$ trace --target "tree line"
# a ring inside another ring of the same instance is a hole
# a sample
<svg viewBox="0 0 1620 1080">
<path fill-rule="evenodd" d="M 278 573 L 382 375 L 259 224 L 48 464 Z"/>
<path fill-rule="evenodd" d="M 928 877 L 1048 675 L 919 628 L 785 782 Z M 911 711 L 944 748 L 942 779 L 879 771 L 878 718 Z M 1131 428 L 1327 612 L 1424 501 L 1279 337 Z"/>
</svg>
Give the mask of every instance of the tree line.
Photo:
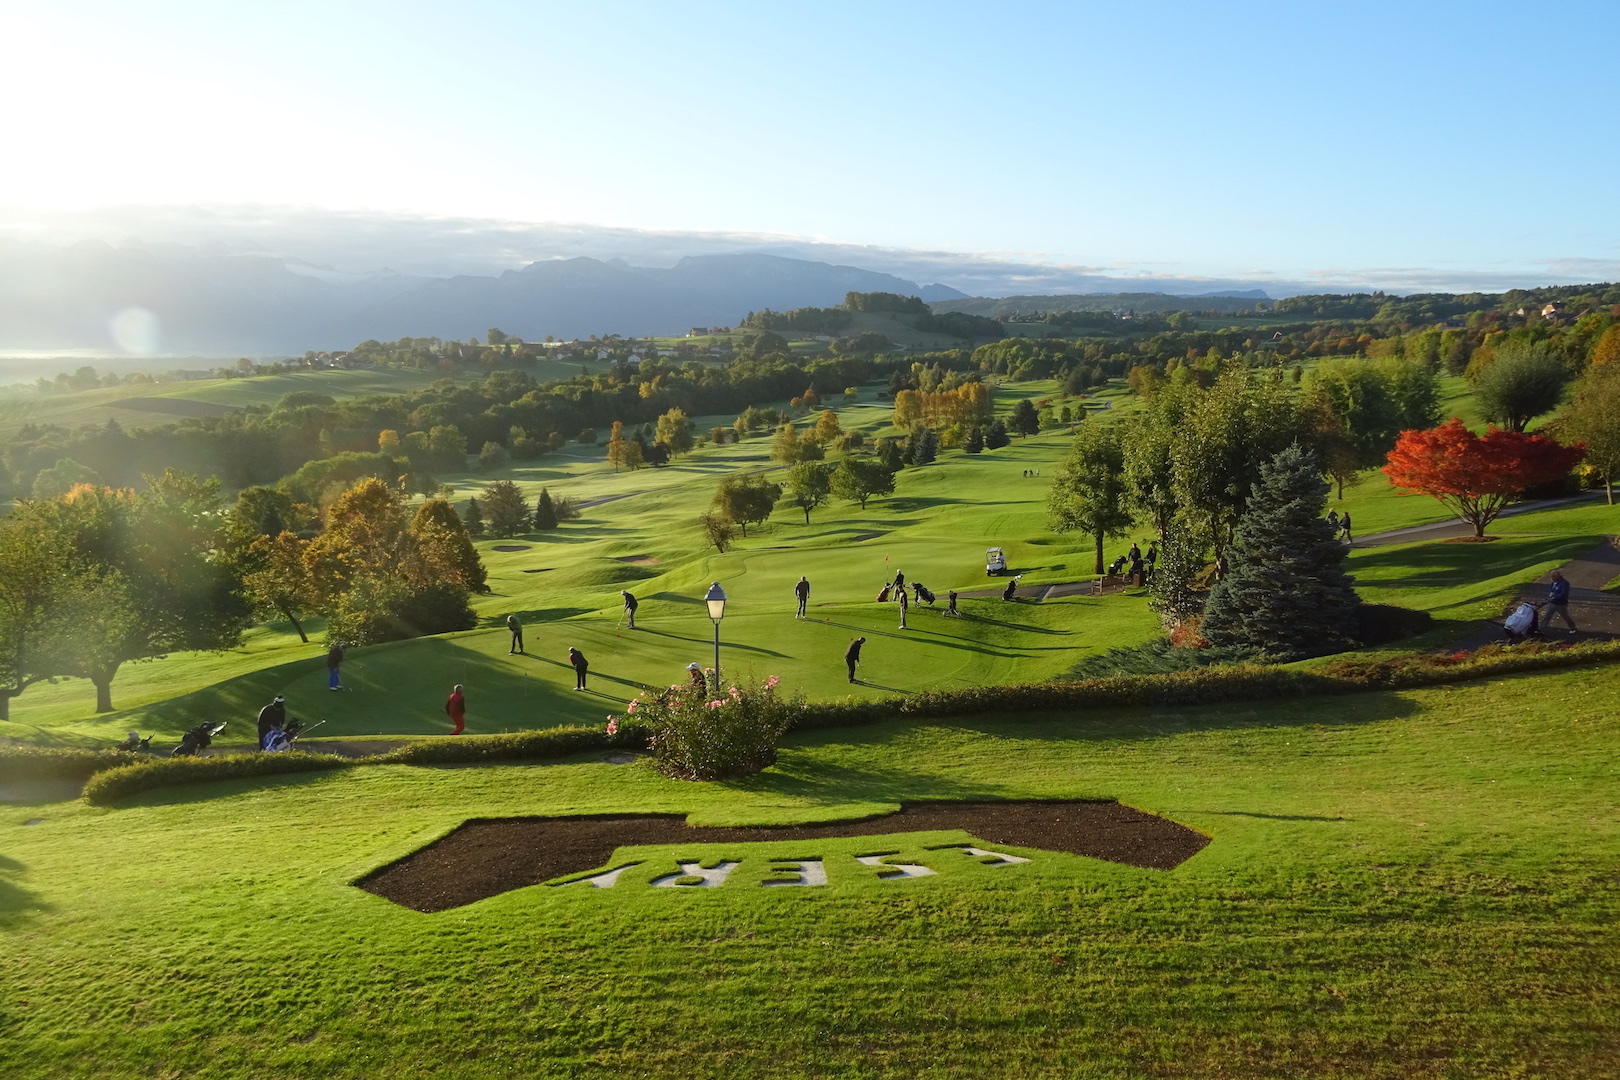
<svg viewBox="0 0 1620 1080">
<path fill-rule="evenodd" d="M 459 516 L 444 499 L 428 499 L 410 513 L 400 490 L 372 477 L 355 483 L 331 504 L 318 531 L 308 535 L 310 510 L 274 488 L 251 488 L 227 509 L 217 479 L 204 480 L 172 470 L 145 477 L 140 490 L 83 483 L 55 497 L 22 499 L 0 522 L 0 719 L 7 718 L 10 701 L 36 682 L 65 677 L 86 678 L 95 688 L 98 712 L 112 710 L 111 683 L 122 665 L 182 650 L 218 650 L 234 647 L 255 618 L 285 618 L 306 642 L 304 619 L 324 615 L 329 639 L 354 645 L 473 627 L 469 593 L 485 589 L 485 571 Z"/>
</svg>

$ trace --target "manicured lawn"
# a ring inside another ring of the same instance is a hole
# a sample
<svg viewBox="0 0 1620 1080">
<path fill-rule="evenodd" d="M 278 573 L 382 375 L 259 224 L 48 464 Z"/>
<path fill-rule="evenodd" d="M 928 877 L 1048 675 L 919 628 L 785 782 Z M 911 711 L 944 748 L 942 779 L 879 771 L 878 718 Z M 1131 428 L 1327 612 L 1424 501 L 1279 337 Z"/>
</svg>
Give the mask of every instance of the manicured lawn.
<svg viewBox="0 0 1620 1080">
<path fill-rule="evenodd" d="M 559 764 L 448 769 L 390 767 L 160 791 L 111 811 L 61 804 L 0 809 L 0 1074 L 23 1077 L 461 1077 L 644 1076 L 1427 1077 L 1614 1076 L 1620 1064 L 1614 1017 L 1620 1006 L 1620 826 L 1614 813 L 1620 685 L 1611 668 L 1597 668 L 1412 692 L 1241 706 L 891 724 L 794 736 L 773 769 L 744 781 L 696 786 L 590 757 Z M 471 817 L 668 810 L 705 824 L 784 823 L 865 815 L 911 798 L 1113 797 L 1204 831 L 1214 842 L 1175 871 L 1151 871 L 1028 849 L 1029 864 L 991 868 L 923 846 L 965 836 L 819 841 L 830 879 L 824 888 L 758 889 L 752 870 L 787 851 L 745 844 L 626 851 L 649 864 L 681 857 L 742 859 L 737 879 L 715 890 L 525 888 L 433 916 L 401 909 L 348 883 Z M 940 871 L 922 880 L 879 882 L 852 856 L 887 849 Z"/>
</svg>

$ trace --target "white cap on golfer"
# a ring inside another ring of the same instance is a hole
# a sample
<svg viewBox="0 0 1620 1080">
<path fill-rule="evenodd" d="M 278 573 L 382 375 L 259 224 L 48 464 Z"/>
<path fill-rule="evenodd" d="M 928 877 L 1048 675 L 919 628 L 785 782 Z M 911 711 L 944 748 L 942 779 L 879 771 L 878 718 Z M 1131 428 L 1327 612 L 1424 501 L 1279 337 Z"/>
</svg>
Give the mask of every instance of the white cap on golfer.
<svg viewBox="0 0 1620 1080">
<path fill-rule="evenodd" d="M 692 662 L 687 666 L 687 670 L 692 671 L 698 671 L 702 669 L 697 662 Z"/>
</svg>

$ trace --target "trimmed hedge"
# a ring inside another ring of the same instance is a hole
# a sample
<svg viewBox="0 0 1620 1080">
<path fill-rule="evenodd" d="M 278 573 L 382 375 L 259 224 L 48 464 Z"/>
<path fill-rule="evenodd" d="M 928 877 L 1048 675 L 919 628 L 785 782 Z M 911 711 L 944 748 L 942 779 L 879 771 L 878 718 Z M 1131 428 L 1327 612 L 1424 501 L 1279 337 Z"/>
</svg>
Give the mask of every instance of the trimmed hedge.
<svg viewBox="0 0 1620 1080">
<path fill-rule="evenodd" d="M 600 727 L 573 726 L 497 735 L 426 739 L 405 745 L 383 754 L 364 758 L 365 764 L 395 764 L 418 765 L 470 763 L 508 760 L 557 758 L 593 750 L 617 748 L 640 750 L 646 748 L 648 733 L 645 728 L 635 724 L 622 724 L 616 734 L 611 736 Z"/>
<path fill-rule="evenodd" d="M 83 798 L 92 805 L 106 806 L 120 799 L 161 787 L 217 780 L 236 779 L 346 768 L 357 764 L 357 760 L 336 755 L 295 752 L 275 754 L 246 754 L 215 757 L 183 757 L 157 758 L 134 764 L 123 765 L 94 774 L 84 787 Z"/>
<path fill-rule="evenodd" d="M 0 781 L 47 779 L 86 779 L 96 773 L 122 765 L 151 760 L 149 755 L 113 750 L 91 750 L 13 745 L 0 748 Z"/>
<path fill-rule="evenodd" d="M 1213 666 L 1166 674 L 1110 677 L 1067 682 L 930 691 L 905 697 L 810 704 L 795 714 L 793 731 L 856 726 L 890 720 L 992 713 L 1034 712 L 1212 704 L 1413 688 L 1530 671 L 1620 661 L 1620 641 L 1599 641 L 1570 646 L 1546 643 L 1483 647 L 1473 653 L 1404 655 L 1387 658 L 1349 658 L 1306 671 L 1253 664 Z M 130 755 L 109 751 L 59 751 L 25 748 L 0 751 L 0 761 L 56 761 L 61 769 L 86 767 L 92 758 L 116 765 L 93 775 L 83 791 L 86 801 L 98 806 L 162 786 L 378 764 L 424 765 L 555 759 L 598 749 L 645 750 L 649 733 L 645 726 L 622 722 L 614 736 L 599 727 L 574 726 L 499 735 L 423 739 L 382 754 L 359 759 L 299 752 L 190 758 L 146 758 L 130 764 Z M 80 774 L 29 772 L 30 776 Z"/>
</svg>

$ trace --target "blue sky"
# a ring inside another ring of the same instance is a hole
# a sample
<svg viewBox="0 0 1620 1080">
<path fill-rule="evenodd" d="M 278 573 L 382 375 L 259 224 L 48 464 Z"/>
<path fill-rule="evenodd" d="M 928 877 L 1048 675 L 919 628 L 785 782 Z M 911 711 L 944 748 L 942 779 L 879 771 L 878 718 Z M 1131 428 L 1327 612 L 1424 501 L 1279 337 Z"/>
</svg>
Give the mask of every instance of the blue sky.
<svg viewBox="0 0 1620 1080">
<path fill-rule="evenodd" d="M 0 171 L 0 199 L 11 221 L 122 204 L 243 205 L 778 235 L 899 249 L 977 253 L 1119 273 L 1264 278 L 1537 281 L 1620 278 L 1620 103 L 1613 56 L 1620 4 L 1510 5 L 1489 3 L 1087 4 L 194 3 L 24 3 L 9 3 L 0 140 L 29 164 Z"/>
</svg>

